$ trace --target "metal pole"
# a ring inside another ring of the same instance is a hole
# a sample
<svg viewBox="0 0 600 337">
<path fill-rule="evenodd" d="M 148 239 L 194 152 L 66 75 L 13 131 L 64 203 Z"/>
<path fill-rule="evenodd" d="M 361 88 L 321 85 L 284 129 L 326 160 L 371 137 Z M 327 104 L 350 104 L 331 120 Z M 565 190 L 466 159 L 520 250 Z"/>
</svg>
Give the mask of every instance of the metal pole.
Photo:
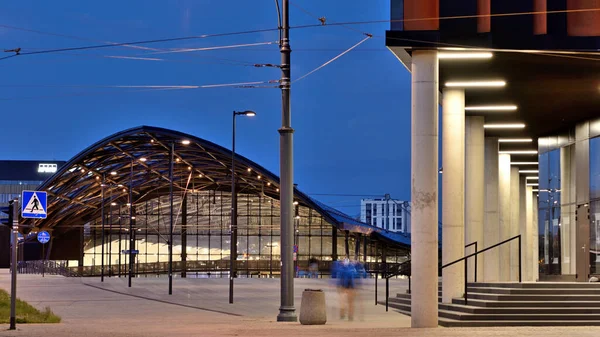
<svg viewBox="0 0 600 337">
<path fill-rule="evenodd" d="M 465 305 L 467 305 L 467 292 L 468 292 L 467 288 L 467 284 L 468 266 L 468 259 L 465 259 L 464 262 L 464 291 Z"/>
<path fill-rule="evenodd" d="M 377 303 L 378 299 L 378 272 L 375 272 L 375 305 L 379 304 Z"/>
<path fill-rule="evenodd" d="M 42 244 L 42 277 L 45 277 L 45 244 Z"/>
<path fill-rule="evenodd" d="M 291 73 L 290 69 L 291 57 L 291 51 L 289 41 L 289 0 L 283 0 L 282 37 L 280 42 L 281 62 L 281 79 L 280 86 L 282 93 L 282 126 L 278 131 L 280 135 L 280 193 L 281 215 L 280 219 L 281 251 L 281 303 L 276 321 L 297 321 L 294 304 L 294 276 L 292 246 L 294 237 L 293 228 L 293 130 L 291 126 L 290 83 Z"/>
<path fill-rule="evenodd" d="M 105 176 L 104 172 L 102 176 L 101 191 L 101 240 L 102 244 L 101 251 L 101 282 L 105 281 L 104 280 L 104 256 L 105 250 L 104 252 L 105 238 L 105 217 L 104 210 L 105 206 L 104 201 L 105 203 L 104 196 Z"/>
<path fill-rule="evenodd" d="M 476 254 L 474 258 L 475 263 L 474 270 L 474 281 L 476 284 L 477 280 L 477 271 L 478 257 Z M 478 245 L 476 240 L 475 245 L 475 251 L 477 254 L 478 250 Z"/>
<path fill-rule="evenodd" d="M 389 278 L 386 274 L 386 313 L 388 310 L 389 294 Z"/>
<path fill-rule="evenodd" d="M 169 167 L 169 178 L 170 184 L 169 188 L 170 198 L 170 223 L 169 246 L 169 256 L 168 275 L 169 279 L 168 294 L 171 295 L 172 293 L 172 289 L 173 255 L 173 208 L 173 174 L 174 144 L 175 143 L 171 142 L 170 147 L 169 157 L 170 162 Z"/>
<path fill-rule="evenodd" d="M 11 281 L 11 298 L 10 319 L 10 323 L 9 330 L 16 330 L 16 294 L 17 272 L 17 256 L 18 252 L 17 248 L 18 244 L 18 230 L 19 202 L 17 201 L 12 202 L 12 207 L 11 211 L 13 215 L 12 218 L 13 221 L 12 226 L 13 239 L 12 254 L 11 259 L 12 257 L 11 270 L 12 268 Z"/>
<path fill-rule="evenodd" d="M 521 259 L 522 255 L 521 240 L 521 235 L 519 235 L 518 238 L 518 250 L 519 268 L 519 283 L 523 282 L 522 281 L 522 266 Z"/>
<path fill-rule="evenodd" d="M 236 113 L 234 110 L 232 120 L 232 160 L 231 195 L 231 212 L 230 245 L 230 264 L 229 287 L 229 303 L 233 304 L 234 286 L 234 279 L 236 272 L 235 263 L 237 260 L 237 197 L 235 175 L 235 145 L 236 123 Z"/>
<path fill-rule="evenodd" d="M 128 287 L 131 287 L 132 283 L 133 265 L 133 249 L 134 245 L 133 230 L 133 206 L 132 191 L 133 185 L 132 187 L 133 173 L 133 158 L 131 161 L 130 175 L 129 192 L 129 245 L 128 282 Z"/>
</svg>

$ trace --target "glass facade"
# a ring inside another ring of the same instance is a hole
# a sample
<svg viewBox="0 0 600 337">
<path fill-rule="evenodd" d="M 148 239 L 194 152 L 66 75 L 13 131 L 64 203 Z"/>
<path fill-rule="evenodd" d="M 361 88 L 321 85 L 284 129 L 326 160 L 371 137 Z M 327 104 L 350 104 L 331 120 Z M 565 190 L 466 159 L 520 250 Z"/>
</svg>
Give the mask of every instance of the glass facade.
<svg viewBox="0 0 600 337">
<path fill-rule="evenodd" d="M 174 198 L 174 235 L 173 260 L 179 267 L 185 254 L 186 272 L 211 277 L 228 275 L 230 252 L 231 197 L 229 193 L 217 191 L 198 191 L 187 194 L 187 207 L 184 213 L 181 193 Z M 278 275 L 280 268 L 280 209 L 278 200 L 256 195 L 238 194 L 238 251 L 237 268 L 240 276 L 263 275 Z M 298 272 L 308 269 L 308 258 L 317 258 L 325 269 L 335 256 L 343 257 L 347 254 L 352 257 L 357 256 L 360 261 L 381 262 L 381 247 L 377 251 L 373 240 L 338 230 L 313 209 L 299 205 L 294 222 L 295 228 L 294 244 L 298 247 L 295 257 Z M 133 227 L 134 247 L 138 252 L 135 256 L 135 272 L 141 274 L 163 273 L 166 269 L 169 256 L 168 244 L 170 220 L 170 205 L 168 196 L 161 196 L 135 205 L 135 219 Z M 129 242 L 129 206 L 106 202 L 104 233 L 105 273 L 113 275 L 127 273 Z M 83 275 L 99 275 L 102 255 L 102 223 L 100 217 L 84 225 L 84 244 Z M 392 263 L 405 261 L 407 250 L 386 249 L 386 262 Z M 333 246 L 335 234 L 337 245 Z M 366 251 L 364 245 L 367 241 Z"/>
<path fill-rule="evenodd" d="M 590 154 L 589 158 L 590 162 L 590 264 L 590 274 L 600 274 L 600 192 L 600 137 L 590 139 L 589 143 L 590 149 Z"/>
<path fill-rule="evenodd" d="M 561 245 L 560 216 L 561 206 L 560 193 L 561 183 L 560 179 L 561 175 L 560 170 L 560 149 L 556 150 L 539 155 L 539 186 L 538 209 L 539 242 L 540 274 L 561 274 Z"/>
</svg>

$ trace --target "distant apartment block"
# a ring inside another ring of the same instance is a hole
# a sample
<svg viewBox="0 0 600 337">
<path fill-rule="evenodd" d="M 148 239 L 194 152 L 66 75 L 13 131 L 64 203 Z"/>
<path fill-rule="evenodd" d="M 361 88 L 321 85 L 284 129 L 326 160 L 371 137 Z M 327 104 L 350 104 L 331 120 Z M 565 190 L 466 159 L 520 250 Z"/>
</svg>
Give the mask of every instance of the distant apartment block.
<svg viewBox="0 0 600 337">
<path fill-rule="evenodd" d="M 366 199 L 361 199 L 361 221 L 376 227 L 388 230 L 394 232 L 410 233 L 411 229 L 410 222 L 410 202 L 401 200 L 391 199 L 387 194 L 384 198 Z"/>
</svg>

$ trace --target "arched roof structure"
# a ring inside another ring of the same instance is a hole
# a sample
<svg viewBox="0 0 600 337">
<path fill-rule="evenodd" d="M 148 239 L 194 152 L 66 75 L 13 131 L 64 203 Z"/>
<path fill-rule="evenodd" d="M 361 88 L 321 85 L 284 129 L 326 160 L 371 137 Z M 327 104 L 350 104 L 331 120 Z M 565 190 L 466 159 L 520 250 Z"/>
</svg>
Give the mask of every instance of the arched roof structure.
<svg viewBox="0 0 600 337">
<path fill-rule="evenodd" d="M 130 193 L 134 205 L 155 197 L 169 194 L 170 180 L 169 175 L 171 143 L 174 148 L 173 191 L 179 193 L 186 189 L 224 191 L 231 191 L 231 150 L 197 137 L 176 131 L 152 126 L 140 126 L 116 133 L 89 146 L 74 157 L 38 188 L 48 192 L 47 219 L 35 221 L 35 227 L 59 231 L 66 231 L 91 219 L 99 217 L 102 203 L 102 185 L 115 187 L 117 195 L 111 195 L 111 201 L 128 202 Z M 406 247 L 411 244 L 409 236 L 380 229 L 355 220 L 348 216 L 313 199 L 294 188 L 294 198 L 301 205 L 315 210 L 329 222 L 340 229 L 376 236 L 392 244 Z M 279 177 L 251 160 L 236 154 L 237 192 L 258 194 L 275 199 L 279 199 Z"/>
</svg>

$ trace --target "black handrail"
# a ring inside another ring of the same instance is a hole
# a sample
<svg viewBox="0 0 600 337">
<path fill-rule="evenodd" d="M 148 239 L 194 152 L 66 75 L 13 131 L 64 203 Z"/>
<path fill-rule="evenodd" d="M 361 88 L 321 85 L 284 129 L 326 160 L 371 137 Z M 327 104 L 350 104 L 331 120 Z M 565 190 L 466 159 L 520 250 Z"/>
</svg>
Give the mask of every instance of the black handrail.
<svg viewBox="0 0 600 337">
<path fill-rule="evenodd" d="M 392 266 L 398 269 L 394 272 L 389 272 L 388 269 L 390 268 L 386 268 L 384 276 L 386 279 L 386 311 L 388 311 L 389 291 L 389 278 L 400 275 L 404 275 L 408 276 L 409 285 L 408 292 L 411 295 L 411 273 L 409 268 L 409 273 L 403 273 L 403 267 L 406 263 L 410 267 L 410 259 L 402 263 Z M 474 245 L 476 254 L 478 251 L 478 244 L 476 240 L 475 242 L 465 245 L 465 248 L 467 248 Z M 375 281 L 376 285 L 375 290 L 376 306 L 377 304 L 377 278 Z M 477 258 L 475 255 L 475 263 L 477 266 Z M 465 276 L 467 271 L 465 266 Z M 477 272 L 477 267 L 475 267 L 475 272 Z M 475 273 L 475 283 L 477 278 Z"/>
<path fill-rule="evenodd" d="M 477 260 L 477 254 L 474 259 L 475 260 L 474 275 L 474 282 L 477 282 Z M 478 245 L 477 241 L 474 242 L 464 246 L 467 248 L 474 245 L 475 247 L 475 252 L 479 251 L 478 250 Z"/>
<path fill-rule="evenodd" d="M 467 294 L 468 295 L 467 279 L 468 271 L 468 259 L 471 257 L 475 257 L 476 260 L 478 255 L 516 239 L 518 239 L 518 249 L 519 271 L 519 283 L 523 282 L 522 281 L 521 244 L 521 234 L 516 236 L 508 239 L 493 245 L 484 249 L 480 251 L 477 250 L 477 242 L 473 242 L 465 246 L 465 248 L 475 244 L 475 252 L 454 261 L 448 263 L 439 267 L 440 272 L 444 268 L 448 267 L 462 261 L 465 261 L 464 272 L 464 292 L 465 306 L 468 302 Z M 389 289 L 389 278 L 402 274 L 400 270 L 399 272 L 387 274 L 385 275 L 386 279 L 386 311 L 388 311 Z M 411 293 L 411 276 L 409 273 L 409 293 Z M 407 263 L 410 263 L 411 260 L 408 260 L 397 266 L 399 267 Z M 477 269 L 477 261 L 475 264 L 475 272 Z M 476 279 L 476 272 L 475 274 L 475 281 Z"/>
<path fill-rule="evenodd" d="M 518 251 L 519 273 L 519 283 L 523 282 L 522 281 L 522 275 L 521 252 L 521 236 L 520 234 L 516 236 L 508 239 L 479 251 L 476 252 L 459 259 L 446 264 L 441 266 L 441 269 L 448 267 L 462 261 L 466 262 L 465 263 L 464 287 L 464 291 L 465 306 L 468 302 L 467 294 L 468 296 L 467 277 L 467 268 L 468 264 L 467 262 L 468 258 L 472 257 L 485 252 L 516 239 L 518 239 Z"/>
</svg>

